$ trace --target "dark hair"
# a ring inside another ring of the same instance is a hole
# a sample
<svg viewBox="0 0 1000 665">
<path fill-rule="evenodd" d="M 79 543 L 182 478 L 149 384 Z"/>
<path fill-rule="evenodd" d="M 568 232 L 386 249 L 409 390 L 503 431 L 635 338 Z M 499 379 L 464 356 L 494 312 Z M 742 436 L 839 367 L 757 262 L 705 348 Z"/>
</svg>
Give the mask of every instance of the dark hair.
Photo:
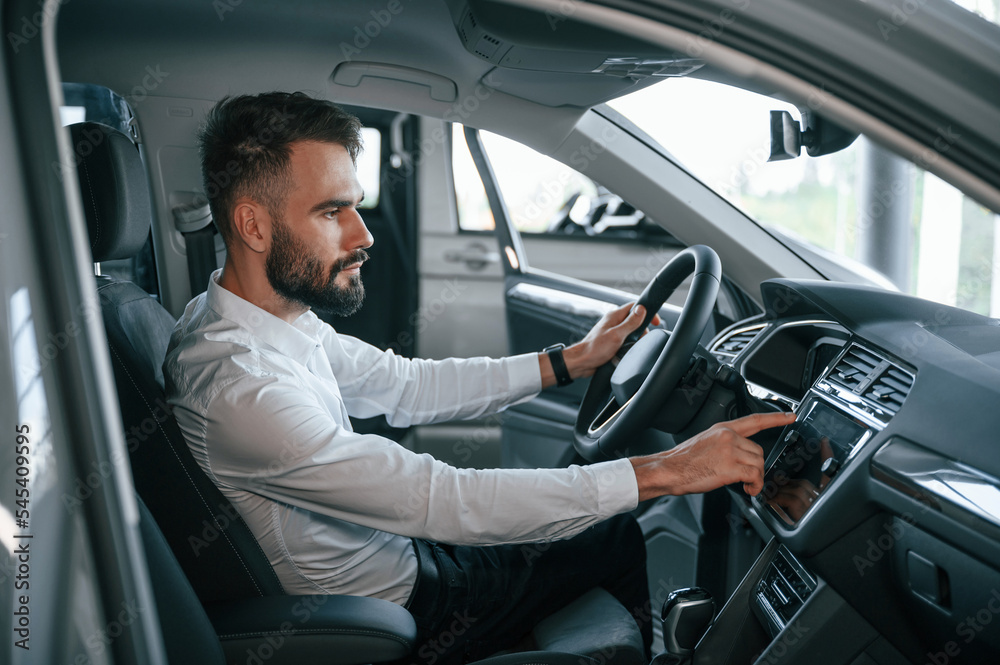
<svg viewBox="0 0 1000 665">
<path fill-rule="evenodd" d="M 304 93 L 269 92 L 260 94 L 223 98 L 209 111 L 205 125 L 199 135 L 204 187 L 216 224 L 228 247 L 233 237 L 232 216 L 236 199 L 247 197 L 265 206 L 272 217 L 279 219 L 290 184 L 288 171 L 292 143 L 303 141 L 317 141 L 343 145 L 355 162 L 361 149 L 361 125 L 359 120 L 331 102 L 312 98 Z"/>
</svg>

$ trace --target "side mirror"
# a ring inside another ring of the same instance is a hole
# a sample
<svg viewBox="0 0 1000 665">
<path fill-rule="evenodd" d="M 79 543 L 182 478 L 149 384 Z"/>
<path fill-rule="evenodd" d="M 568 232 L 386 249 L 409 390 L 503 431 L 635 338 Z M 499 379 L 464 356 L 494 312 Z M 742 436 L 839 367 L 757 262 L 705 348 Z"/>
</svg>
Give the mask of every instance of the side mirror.
<svg viewBox="0 0 1000 665">
<path fill-rule="evenodd" d="M 789 112 L 771 110 L 770 115 L 770 130 L 771 137 L 769 162 L 791 159 L 799 156 L 804 146 L 809 156 L 815 157 L 839 151 L 852 144 L 860 134 L 845 129 L 810 111 L 802 111 L 802 123 L 804 130 L 798 121 L 794 120 Z"/>
</svg>

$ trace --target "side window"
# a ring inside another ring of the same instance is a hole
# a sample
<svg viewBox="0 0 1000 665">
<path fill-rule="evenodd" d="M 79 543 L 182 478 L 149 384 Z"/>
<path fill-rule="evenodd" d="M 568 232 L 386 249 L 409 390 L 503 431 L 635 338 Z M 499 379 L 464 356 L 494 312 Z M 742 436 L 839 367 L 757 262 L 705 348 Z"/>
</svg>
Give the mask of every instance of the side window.
<svg viewBox="0 0 1000 665">
<path fill-rule="evenodd" d="M 134 115 L 126 100 L 108 88 L 98 85 L 79 83 L 63 83 L 64 105 L 60 107 L 61 124 L 65 126 L 85 121 L 105 124 L 121 131 L 136 142 L 138 137 Z M 155 297 L 159 292 L 151 232 L 142 250 L 132 258 L 99 263 L 101 273 L 130 281 Z"/>
<path fill-rule="evenodd" d="M 481 135 L 514 226 L 526 238 L 537 235 L 572 236 L 605 240 L 664 241 L 672 238 L 664 229 L 646 219 L 645 215 L 585 175 L 562 163 L 515 141 L 484 131 Z M 453 167 L 460 229 L 464 231 L 492 230 L 495 224 L 478 174 L 466 144 L 461 125 L 452 125 Z"/>
<path fill-rule="evenodd" d="M 585 175 L 560 162 L 512 140 L 486 132 L 480 132 L 513 224 L 521 236 L 530 266 L 569 277 L 635 294 L 640 294 L 649 281 L 683 246 L 665 230 L 619 197 Z M 462 126 L 453 125 L 452 152 L 455 193 L 460 232 L 491 232 L 496 225 L 483 186 L 465 140 Z M 682 304 L 688 290 L 685 282 L 668 302 Z"/>
</svg>

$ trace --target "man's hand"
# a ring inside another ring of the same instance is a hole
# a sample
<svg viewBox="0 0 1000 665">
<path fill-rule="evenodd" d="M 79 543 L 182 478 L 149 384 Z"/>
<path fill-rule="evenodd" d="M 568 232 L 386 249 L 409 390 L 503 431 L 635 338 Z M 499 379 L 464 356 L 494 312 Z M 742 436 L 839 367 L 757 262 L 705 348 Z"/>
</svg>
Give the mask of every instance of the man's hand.
<svg viewBox="0 0 1000 665">
<path fill-rule="evenodd" d="M 747 493 L 755 496 L 763 489 L 764 459 L 762 449 L 747 437 L 765 429 L 788 425 L 796 419 L 793 413 L 755 414 L 734 420 L 716 424 L 672 449 L 658 454 L 631 459 L 638 483 L 640 501 L 663 495 L 676 495 L 706 492 L 736 482 L 742 482 Z"/>
<path fill-rule="evenodd" d="M 640 326 L 645 314 L 645 308 L 629 302 L 604 315 L 580 342 L 566 348 L 562 354 L 570 375 L 573 379 L 590 376 L 601 366 L 609 361 L 619 349 L 627 336 Z M 555 376 L 547 354 L 539 354 L 539 359 L 543 389 L 556 384 Z M 659 323 L 659 317 L 655 315 L 651 324 L 655 325 Z"/>
</svg>

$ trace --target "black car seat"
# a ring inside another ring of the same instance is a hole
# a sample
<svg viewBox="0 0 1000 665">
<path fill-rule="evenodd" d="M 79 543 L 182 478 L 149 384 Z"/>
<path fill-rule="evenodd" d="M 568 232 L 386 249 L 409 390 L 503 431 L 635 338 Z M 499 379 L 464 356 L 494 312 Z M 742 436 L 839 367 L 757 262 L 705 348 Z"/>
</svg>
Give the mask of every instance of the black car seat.
<svg viewBox="0 0 1000 665">
<path fill-rule="evenodd" d="M 195 462 L 165 400 L 161 365 L 175 320 L 155 299 L 130 281 L 98 275 L 97 286 L 135 488 L 171 549 L 170 557 L 184 574 L 186 585 L 209 614 L 229 653 L 240 653 L 289 620 L 294 603 L 306 598 L 287 596 L 262 550 L 241 517 Z M 145 171 L 135 144 L 122 132 L 94 122 L 71 125 L 70 129 L 94 262 L 130 258 L 140 251 L 149 235 L 151 211 Z M 293 622 L 293 629 L 303 630 L 303 648 L 283 648 L 282 657 L 307 657 L 311 643 L 322 643 L 320 648 L 357 656 L 339 660 L 344 663 L 380 662 L 405 656 L 412 648 L 416 629 L 409 614 L 396 604 L 370 599 L 321 597 L 315 604 L 351 620 L 345 623 L 330 615 L 318 625 Z M 160 566 L 150 566 L 151 577 L 161 593 L 172 593 L 178 581 Z M 199 617 L 205 612 L 199 608 L 189 616 Z M 176 617 L 164 615 L 160 619 L 177 621 Z M 170 584 L 156 584 L 170 577 Z M 248 619 L 246 608 L 254 608 Z"/>
<path fill-rule="evenodd" d="M 198 600 L 205 608 L 228 653 L 245 654 L 245 648 L 270 630 L 268 626 L 306 597 L 287 596 L 261 548 L 237 512 L 196 463 L 165 400 L 161 365 L 175 320 L 156 299 L 130 281 L 98 275 L 97 285 L 135 487 Z M 151 209 L 147 176 L 136 146 L 125 134 L 102 124 L 87 122 L 70 125 L 70 129 L 94 262 L 134 257 L 142 248 L 150 233 Z M 339 639 L 338 654 L 356 654 L 338 659 L 340 663 L 371 663 L 406 656 L 416 634 L 411 616 L 398 605 L 377 599 L 333 596 L 322 598 L 324 628 L 300 628 L 303 645 L 308 634 Z M 631 616 L 613 597 L 598 590 L 544 621 L 536 635 L 537 644 L 583 655 L 598 655 L 612 665 L 633 665 L 644 662 L 642 642 Z M 312 651 L 303 646 L 302 661 Z M 297 650 L 283 648 L 283 657 Z M 354 619 L 338 626 L 348 615 Z"/>
<path fill-rule="evenodd" d="M 140 532 L 149 569 L 157 573 L 151 577 L 155 604 L 168 663 L 181 665 L 224 665 L 226 658 L 219 637 L 151 514 L 142 500 L 138 499 Z M 475 665 L 600 665 L 598 660 L 576 654 L 548 651 L 513 653 L 480 661 Z M 272 635 L 272 654 L 281 654 L 281 659 L 267 658 L 281 662 L 306 663 L 309 655 L 316 655 L 315 662 L 331 664 L 357 661 L 335 650 L 343 643 L 326 643 L 327 636 L 316 637 L 310 654 L 304 654 L 299 647 L 295 654 L 284 653 L 287 643 L 277 643 L 273 634 L 284 635 L 275 630 Z M 360 625 L 371 617 L 352 614 L 346 605 L 337 620 L 342 626 L 351 622 Z M 244 650 L 239 652 L 239 662 L 254 662 Z M 365 628 L 370 632 L 375 624 L 368 624 Z"/>
</svg>

